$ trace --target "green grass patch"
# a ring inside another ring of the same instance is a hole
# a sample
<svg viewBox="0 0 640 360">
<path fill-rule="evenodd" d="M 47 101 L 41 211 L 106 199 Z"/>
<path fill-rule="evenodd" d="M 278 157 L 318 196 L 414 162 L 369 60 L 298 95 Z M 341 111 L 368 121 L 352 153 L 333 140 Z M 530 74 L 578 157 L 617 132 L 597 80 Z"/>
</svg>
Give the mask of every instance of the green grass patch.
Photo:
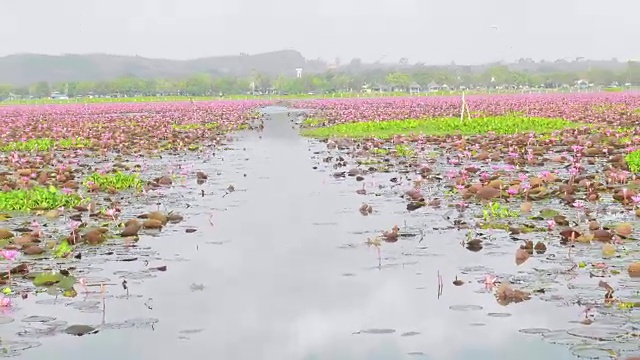
<svg viewBox="0 0 640 360">
<path fill-rule="evenodd" d="M 421 133 L 427 135 L 451 135 L 455 134 L 466 135 L 478 135 L 493 132 L 500 134 L 511 134 L 527 132 L 546 133 L 569 128 L 588 126 L 587 124 L 576 123 L 561 119 L 507 115 L 501 116 L 475 118 L 464 120 L 452 118 L 416 119 L 368 122 L 357 122 L 326 127 L 320 127 L 300 130 L 303 136 L 320 138 L 337 137 L 350 137 L 357 138 L 368 137 L 387 138 L 395 135 L 413 133 Z"/>
<path fill-rule="evenodd" d="M 640 150 L 636 150 L 634 151 L 629 153 L 625 158 L 626 161 L 628 165 L 630 171 L 634 173 L 640 173 Z"/>
<path fill-rule="evenodd" d="M 0 151 L 44 151 L 48 151 L 56 149 L 64 150 L 69 149 L 84 148 L 92 145 L 91 141 L 86 139 L 78 138 L 55 140 L 47 138 L 37 138 L 35 139 L 30 139 L 26 141 L 20 141 L 5 143 L 0 143 Z"/>
<path fill-rule="evenodd" d="M 131 189 L 140 190 L 143 185 L 143 181 L 140 179 L 138 174 L 130 174 L 119 172 L 103 174 L 96 172 L 87 177 L 84 182 L 85 186 L 90 187 L 96 185 L 103 190 L 108 190 L 112 189 L 117 191 Z"/>
<path fill-rule="evenodd" d="M 0 192 L 0 210 L 5 211 L 18 211 L 47 210 L 56 209 L 62 207 L 71 207 L 79 205 L 82 201 L 81 197 L 77 193 L 73 192 L 68 193 L 59 190 L 52 186 L 47 187 L 36 187 L 28 189 L 22 189 Z"/>
</svg>

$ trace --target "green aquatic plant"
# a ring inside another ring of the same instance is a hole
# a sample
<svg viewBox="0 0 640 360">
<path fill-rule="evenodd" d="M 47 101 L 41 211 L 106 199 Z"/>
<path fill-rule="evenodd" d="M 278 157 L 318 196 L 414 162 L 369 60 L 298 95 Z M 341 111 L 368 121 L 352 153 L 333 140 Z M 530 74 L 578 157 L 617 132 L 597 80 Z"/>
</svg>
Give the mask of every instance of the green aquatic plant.
<svg viewBox="0 0 640 360">
<path fill-rule="evenodd" d="M 355 138 L 368 137 L 388 138 L 395 135 L 412 133 L 430 135 L 451 135 L 455 134 L 466 135 L 479 135 L 491 132 L 502 135 L 528 132 L 545 133 L 572 128 L 577 128 L 589 125 L 556 118 L 529 117 L 520 115 L 511 114 L 499 116 L 473 118 L 462 121 L 458 118 L 441 118 L 359 122 L 348 123 L 325 127 L 310 128 L 300 130 L 303 136 L 322 138 L 335 137 L 351 137 Z"/>
<path fill-rule="evenodd" d="M 382 148 L 376 148 L 371 150 L 372 154 L 382 156 L 388 155 L 390 151 L 388 149 Z"/>
<path fill-rule="evenodd" d="M 76 192 L 62 191 L 52 186 L 48 187 L 35 187 L 28 189 L 17 189 L 8 191 L 0 192 L 0 210 L 7 211 L 23 211 L 56 209 L 62 207 L 71 207 L 79 205 L 83 200 Z"/>
<path fill-rule="evenodd" d="M 131 189 L 140 190 L 144 184 L 142 180 L 140 179 L 138 174 L 129 174 L 118 171 L 114 173 L 103 173 L 95 172 L 86 178 L 84 182 L 86 186 L 91 188 L 96 186 L 103 190 L 107 190 L 112 189 L 117 191 Z"/>
<path fill-rule="evenodd" d="M 409 147 L 405 145 L 398 144 L 395 148 L 395 152 L 397 156 L 404 157 L 410 157 L 414 155 L 415 151 Z"/>
<path fill-rule="evenodd" d="M 316 118 L 307 118 L 302 122 L 301 126 L 304 127 L 315 127 L 320 126 L 327 121 L 326 119 Z"/>
<path fill-rule="evenodd" d="M 172 130 L 187 131 L 203 129 L 214 129 L 219 127 L 219 124 L 215 122 L 210 122 L 212 123 L 203 123 L 187 124 L 177 125 L 178 124 L 171 125 Z"/>
<path fill-rule="evenodd" d="M 62 258 L 66 257 L 70 254 L 73 249 L 72 247 L 67 240 L 62 240 L 60 244 L 57 245 L 54 249 L 54 256 L 57 258 Z"/>
<path fill-rule="evenodd" d="M 31 139 L 24 141 L 16 141 L 5 143 L 0 143 L 0 151 L 48 151 L 57 149 L 61 150 L 83 148 L 93 145 L 91 141 L 83 138 L 75 138 L 56 140 L 48 138 L 37 138 L 35 139 Z"/>
<path fill-rule="evenodd" d="M 626 155 L 625 160 L 628 165 L 630 171 L 634 173 L 639 173 L 640 171 L 640 150 L 635 150 Z"/>
<path fill-rule="evenodd" d="M 491 202 L 483 205 L 483 220 L 488 221 L 497 219 L 514 218 L 520 215 L 517 211 L 509 209 L 508 207 L 501 204 L 497 202 Z"/>
</svg>

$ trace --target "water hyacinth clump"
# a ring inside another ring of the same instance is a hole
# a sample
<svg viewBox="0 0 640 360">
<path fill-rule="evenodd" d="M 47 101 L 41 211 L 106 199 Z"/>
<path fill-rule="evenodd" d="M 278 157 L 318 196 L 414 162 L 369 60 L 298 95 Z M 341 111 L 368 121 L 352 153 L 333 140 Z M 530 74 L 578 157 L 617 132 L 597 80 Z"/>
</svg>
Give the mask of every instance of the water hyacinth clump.
<svg viewBox="0 0 640 360">
<path fill-rule="evenodd" d="M 457 118 L 412 119 L 371 122 L 358 122 L 341 124 L 325 127 L 319 127 L 308 129 L 304 129 L 300 132 L 306 136 L 322 138 L 334 136 L 387 138 L 399 134 L 407 134 L 412 133 L 430 135 L 476 135 L 489 133 L 502 134 L 511 134 L 527 132 L 545 133 L 583 126 L 585 125 L 561 119 L 555 119 L 526 117 L 514 114 L 505 115 L 488 117 L 480 117 L 464 120 Z"/>
<path fill-rule="evenodd" d="M 95 172 L 87 177 L 84 182 L 87 187 L 92 190 L 100 189 L 103 190 L 118 191 L 128 189 L 142 190 L 144 182 L 139 178 L 139 174 L 134 174 L 124 173 L 117 171 L 114 173 L 107 173 Z"/>
<path fill-rule="evenodd" d="M 34 138 L 24 141 L 14 141 L 0 145 L 0 150 L 5 152 L 14 151 L 49 151 L 55 149 L 61 150 L 65 149 L 84 148 L 91 145 L 91 141 L 80 138 L 66 139 L 55 140 L 47 138 Z"/>
<path fill-rule="evenodd" d="M 626 155 L 625 159 L 628 165 L 630 171 L 634 173 L 640 173 L 640 150 L 635 150 L 630 152 Z"/>
<path fill-rule="evenodd" d="M 47 187 L 38 186 L 26 189 L 17 189 L 0 192 L 0 211 L 18 211 L 41 210 L 46 210 L 77 206 L 82 202 L 82 198 L 77 193 L 58 189 L 52 186 Z"/>
</svg>

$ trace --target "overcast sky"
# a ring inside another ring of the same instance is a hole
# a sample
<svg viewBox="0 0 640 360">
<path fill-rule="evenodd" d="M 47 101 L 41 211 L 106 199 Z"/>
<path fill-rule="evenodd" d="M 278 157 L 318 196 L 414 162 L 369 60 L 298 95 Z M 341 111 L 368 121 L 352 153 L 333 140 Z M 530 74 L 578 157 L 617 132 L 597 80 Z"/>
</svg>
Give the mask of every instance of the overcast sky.
<svg viewBox="0 0 640 360">
<path fill-rule="evenodd" d="M 640 0 L 459 0 L 455 1 L 413 0 L 179 0 L 112 0 L 105 2 L 81 0 L 16 0 L 3 1 L 0 12 L 1 56 L 17 53 L 106 53 L 178 59 L 245 53 L 251 54 L 290 48 L 300 51 L 307 58 L 321 58 L 332 62 L 338 56 L 344 63 L 357 56 L 367 61 L 396 62 L 404 56 L 412 63 L 420 61 L 428 64 L 457 63 L 479 63 L 498 60 L 510 60 L 526 57 L 550 59 L 583 57 L 593 59 L 640 59 L 640 47 L 636 41 L 640 36 L 637 15 L 640 10 Z"/>
</svg>

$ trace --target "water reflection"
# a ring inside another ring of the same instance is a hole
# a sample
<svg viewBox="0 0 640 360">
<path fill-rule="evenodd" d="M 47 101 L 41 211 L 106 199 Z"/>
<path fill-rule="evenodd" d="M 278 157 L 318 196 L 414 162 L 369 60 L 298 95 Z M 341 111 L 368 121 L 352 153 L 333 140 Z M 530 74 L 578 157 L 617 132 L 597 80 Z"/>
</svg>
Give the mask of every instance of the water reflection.
<svg viewBox="0 0 640 360">
<path fill-rule="evenodd" d="M 406 214 L 404 202 L 394 197 L 357 196 L 355 181 L 333 179 L 329 173 L 311 169 L 322 161 L 309 150 L 309 140 L 298 137 L 284 111 L 273 111 L 261 139 L 256 133 L 245 133 L 220 160 L 194 163 L 198 169 L 214 175 L 203 185 L 191 184 L 174 190 L 190 205 L 184 226 L 199 229 L 193 234 L 184 234 L 184 229 L 168 230 L 158 237 L 144 237 L 139 245 L 152 247 L 159 254 L 152 265 L 168 264 L 168 270 L 155 278 L 129 281 L 130 291 L 142 297 L 108 299 L 105 314 L 85 313 L 69 308 L 33 306 L 34 315 L 52 316 L 70 323 L 118 323 L 133 318 L 158 318 L 154 327 L 113 329 L 79 338 L 64 336 L 37 339 L 44 345 L 21 354 L 24 359 L 86 359 L 142 359 L 209 356 L 218 359 L 536 359 L 572 359 L 568 349 L 542 342 L 540 336 L 518 333 L 523 328 L 567 329 L 568 322 L 580 317 L 580 308 L 556 308 L 550 303 L 534 300 L 514 306 L 501 307 L 478 280 L 489 270 L 497 274 L 531 270 L 541 264 L 535 257 L 517 269 L 511 255 L 490 257 L 464 250 L 459 243 L 462 233 L 430 230 L 450 224 L 437 211 Z M 418 244 L 418 238 L 406 239 L 381 248 L 381 267 L 375 250 L 364 245 L 365 238 L 404 223 L 426 230 L 424 242 Z M 110 273 L 142 266 L 133 263 L 99 264 Z M 377 211 L 365 218 L 357 210 L 364 198 Z M 436 272 L 441 272 L 446 287 L 438 301 Z M 492 266 L 463 274 L 459 269 L 488 264 Z M 456 275 L 467 283 L 457 288 L 450 284 Z M 225 188 L 231 184 L 238 190 L 222 198 Z M 379 173 L 372 180 L 382 183 L 389 177 Z M 455 305 L 473 305 L 457 312 Z M 509 317 L 490 314 L 511 313 Z M 152 298 L 153 307 L 144 305 Z"/>
</svg>

